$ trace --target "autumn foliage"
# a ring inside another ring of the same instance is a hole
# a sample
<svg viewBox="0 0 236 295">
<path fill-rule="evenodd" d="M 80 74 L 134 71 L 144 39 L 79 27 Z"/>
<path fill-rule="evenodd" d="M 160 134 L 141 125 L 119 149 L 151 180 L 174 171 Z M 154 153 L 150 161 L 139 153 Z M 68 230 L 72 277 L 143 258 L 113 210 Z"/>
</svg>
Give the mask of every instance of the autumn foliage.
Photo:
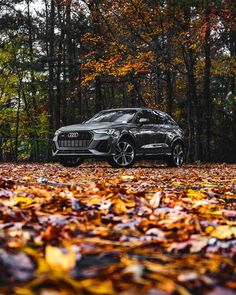
<svg viewBox="0 0 236 295">
<path fill-rule="evenodd" d="M 56 164 L 1 164 L 0 193 L 0 294 L 37 294 L 105 294 L 109 295 L 116 294 L 128 295 L 141 294 L 199 294 L 236 294 L 235 272 L 236 250 L 236 213 L 235 209 L 236 199 L 236 166 L 221 164 L 187 165 L 182 168 L 176 169 L 150 163 L 140 163 L 133 169 L 113 169 L 102 163 L 85 163 L 79 168 L 66 169 Z"/>
</svg>

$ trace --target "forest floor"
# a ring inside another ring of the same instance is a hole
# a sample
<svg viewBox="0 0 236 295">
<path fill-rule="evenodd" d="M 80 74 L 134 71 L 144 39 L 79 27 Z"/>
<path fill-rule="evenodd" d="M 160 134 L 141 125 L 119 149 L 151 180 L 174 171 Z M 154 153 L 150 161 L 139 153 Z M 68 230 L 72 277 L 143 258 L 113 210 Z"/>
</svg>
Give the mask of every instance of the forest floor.
<svg viewBox="0 0 236 295">
<path fill-rule="evenodd" d="M 24 164 L 4 163 L 0 164 L 0 294 L 41 295 L 107 294 L 136 295 L 192 294 L 225 295 L 236 295 L 236 165 L 222 164 L 190 164 L 177 169 L 166 167 L 157 163 L 141 162 L 131 169 L 112 169 L 105 163 L 85 163 L 79 168 L 64 168 L 57 164 Z"/>
</svg>

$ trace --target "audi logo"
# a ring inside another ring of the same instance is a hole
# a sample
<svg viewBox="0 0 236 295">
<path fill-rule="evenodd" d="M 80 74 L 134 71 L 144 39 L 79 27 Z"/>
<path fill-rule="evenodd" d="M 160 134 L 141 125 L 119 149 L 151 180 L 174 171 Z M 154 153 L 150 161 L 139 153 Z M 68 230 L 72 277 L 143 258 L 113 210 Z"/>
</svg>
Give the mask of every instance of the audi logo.
<svg viewBox="0 0 236 295">
<path fill-rule="evenodd" d="M 79 133 L 77 132 L 71 132 L 73 133 L 69 133 L 68 136 L 70 138 L 75 138 L 79 136 Z"/>
</svg>

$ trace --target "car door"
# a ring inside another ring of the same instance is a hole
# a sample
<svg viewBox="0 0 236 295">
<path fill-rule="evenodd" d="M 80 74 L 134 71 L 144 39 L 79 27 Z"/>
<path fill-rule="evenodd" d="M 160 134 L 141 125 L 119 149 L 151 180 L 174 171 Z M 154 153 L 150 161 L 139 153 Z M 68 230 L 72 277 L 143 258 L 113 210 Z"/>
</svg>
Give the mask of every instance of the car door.
<svg viewBox="0 0 236 295">
<path fill-rule="evenodd" d="M 139 152 L 146 155 L 151 155 L 157 153 L 158 141 L 156 132 L 156 128 L 154 119 L 153 114 L 151 110 L 143 110 L 137 115 L 136 120 L 137 126 L 136 139 L 138 152 Z M 140 124 L 138 123 L 140 118 L 148 119 L 148 122 L 143 123 L 145 124 Z"/>
<path fill-rule="evenodd" d="M 167 124 L 167 122 L 165 114 L 154 110 L 152 115 L 153 117 L 152 121 L 154 122 L 155 142 L 155 152 L 158 154 L 162 154 L 167 152 L 169 148 L 168 144 L 167 143 L 168 132 L 170 132 L 169 127 Z"/>
<path fill-rule="evenodd" d="M 169 115 L 165 114 L 165 122 L 163 126 L 165 135 L 165 141 L 167 145 L 167 151 L 165 152 L 170 153 L 171 151 L 171 144 L 176 136 L 181 137 L 182 137 L 182 134 L 180 129 L 176 123 Z"/>
</svg>

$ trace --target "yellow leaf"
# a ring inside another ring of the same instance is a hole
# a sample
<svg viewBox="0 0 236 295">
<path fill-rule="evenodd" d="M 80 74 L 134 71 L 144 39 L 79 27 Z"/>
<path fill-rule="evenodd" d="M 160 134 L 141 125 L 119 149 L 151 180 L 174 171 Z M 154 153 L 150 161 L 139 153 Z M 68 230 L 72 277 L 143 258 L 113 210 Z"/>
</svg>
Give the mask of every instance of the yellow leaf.
<svg viewBox="0 0 236 295">
<path fill-rule="evenodd" d="M 196 190 L 189 189 L 187 193 L 188 196 L 190 197 L 199 199 L 207 197 L 205 195 L 205 194 L 199 191 L 194 191 Z"/>
<path fill-rule="evenodd" d="M 62 249 L 52 246 L 48 245 L 46 248 L 46 251 L 45 258 L 50 267 L 56 270 L 63 271 L 68 271 L 74 268 L 76 263 L 76 255 L 74 251 L 71 248 L 67 249 Z"/>
<path fill-rule="evenodd" d="M 119 199 L 115 199 L 111 207 L 112 214 L 113 213 L 117 215 L 119 215 L 124 213 L 128 210 L 127 209 L 124 202 L 123 201 Z"/>
<path fill-rule="evenodd" d="M 81 284 L 85 290 L 89 292 L 89 294 L 96 294 L 107 295 L 111 295 L 115 294 L 115 292 L 113 288 L 112 282 L 109 280 L 101 281 L 103 282 L 93 279 L 86 279 L 88 280 L 81 281 Z"/>
<path fill-rule="evenodd" d="M 234 235 L 236 238 L 236 227 L 231 227 L 227 225 L 220 225 L 222 226 L 218 226 L 215 230 L 211 232 L 211 236 L 216 238 L 219 239 L 223 240 L 224 239 L 229 239 L 233 237 Z"/>
<path fill-rule="evenodd" d="M 209 234 L 213 232 L 214 231 L 214 227 L 212 226 L 207 226 L 205 230 L 206 233 Z"/>
<path fill-rule="evenodd" d="M 176 186 L 181 186 L 183 184 L 179 181 L 175 181 L 171 183 L 171 185 Z"/>
<path fill-rule="evenodd" d="M 34 199 L 27 197 L 18 197 L 14 198 L 14 200 L 15 204 L 20 203 L 26 204 L 28 205 L 34 203 L 35 201 Z"/>
<path fill-rule="evenodd" d="M 135 178 L 135 176 L 131 175 L 122 175 L 121 178 L 124 182 L 125 181 L 134 180 Z"/>
</svg>

